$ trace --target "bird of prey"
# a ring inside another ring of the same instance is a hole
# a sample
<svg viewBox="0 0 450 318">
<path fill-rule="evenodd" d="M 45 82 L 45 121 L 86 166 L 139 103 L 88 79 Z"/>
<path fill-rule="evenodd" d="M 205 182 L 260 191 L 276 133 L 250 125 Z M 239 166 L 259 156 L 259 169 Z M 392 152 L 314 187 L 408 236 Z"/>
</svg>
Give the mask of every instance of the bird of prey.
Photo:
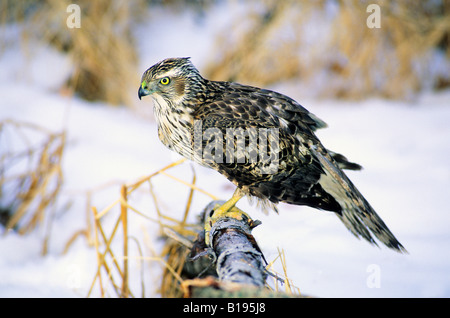
<svg viewBox="0 0 450 318">
<path fill-rule="evenodd" d="M 255 197 L 266 207 L 271 207 L 280 202 L 297 205 L 305 205 L 322 210 L 333 211 L 356 237 L 361 237 L 378 246 L 376 239 L 388 247 L 400 252 L 407 252 L 367 201 L 344 173 L 343 169 L 359 170 L 362 166 L 348 161 L 343 155 L 327 150 L 315 134 L 316 129 L 327 127 L 325 123 L 294 100 L 278 92 L 231 82 L 204 79 L 189 58 L 168 58 L 152 66 L 144 72 L 138 92 L 139 99 L 150 94 L 154 102 L 154 112 L 158 127 L 158 136 L 165 146 L 187 158 L 218 171 L 237 186 L 232 198 L 216 210 L 214 214 L 223 214 L 232 209 L 242 196 Z"/>
</svg>

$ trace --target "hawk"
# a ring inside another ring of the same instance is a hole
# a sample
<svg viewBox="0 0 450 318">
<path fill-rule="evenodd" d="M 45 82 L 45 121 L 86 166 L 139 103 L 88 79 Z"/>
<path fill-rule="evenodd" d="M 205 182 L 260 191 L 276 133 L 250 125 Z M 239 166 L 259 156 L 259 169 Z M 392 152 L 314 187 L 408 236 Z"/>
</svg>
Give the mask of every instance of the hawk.
<svg viewBox="0 0 450 318">
<path fill-rule="evenodd" d="M 376 239 L 388 247 L 400 252 L 407 252 L 367 201 L 344 173 L 343 169 L 360 170 L 361 166 L 349 161 L 343 155 L 327 150 L 316 136 L 315 131 L 326 126 L 324 122 L 291 98 L 273 91 L 231 82 L 209 80 L 204 78 L 188 58 L 168 58 L 152 66 L 144 72 L 138 92 L 138 98 L 149 95 L 153 98 L 159 138 L 165 146 L 187 158 L 218 171 L 238 187 L 231 198 L 214 211 L 214 215 L 227 213 L 243 196 L 254 197 L 266 207 L 273 207 L 280 202 L 297 205 L 305 205 L 322 210 L 335 212 L 347 228 L 358 238 L 362 237 L 374 245 L 378 245 Z"/>
</svg>

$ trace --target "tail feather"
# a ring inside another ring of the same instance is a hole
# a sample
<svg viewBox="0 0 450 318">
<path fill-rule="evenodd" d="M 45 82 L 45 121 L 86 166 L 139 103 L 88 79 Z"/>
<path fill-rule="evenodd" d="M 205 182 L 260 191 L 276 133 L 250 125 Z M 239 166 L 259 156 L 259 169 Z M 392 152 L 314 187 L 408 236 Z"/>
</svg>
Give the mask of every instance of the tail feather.
<svg viewBox="0 0 450 318">
<path fill-rule="evenodd" d="M 362 237 L 374 245 L 378 245 L 375 238 L 388 247 L 399 252 L 407 252 L 400 242 L 398 241 L 383 221 L 339 167 L 339 165 L 334 163 L 332 155 L 331 156 L 323 149 L 318 149 L 318 146 L 312 144 L 311 149 L 315 156 L 319 161 L 325 173 L 319 181 L 320 184 L 325 191 L 332 195 L 342 208 L 341 212 L 338 216 L 347 228 L 358 238 Z"/>
</svg>

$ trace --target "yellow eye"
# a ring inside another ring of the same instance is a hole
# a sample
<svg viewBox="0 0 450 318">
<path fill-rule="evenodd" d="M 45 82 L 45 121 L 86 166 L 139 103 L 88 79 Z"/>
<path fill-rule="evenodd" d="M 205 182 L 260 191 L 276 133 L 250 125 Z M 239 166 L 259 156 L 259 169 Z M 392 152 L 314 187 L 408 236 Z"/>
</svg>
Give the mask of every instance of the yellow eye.
<svg viewBox="0 0 450 318">
<path fill-rule="evenodd" d="M 161 79 L 160 82 L 162 85 L 168 85 L 170 81 L 169 77 L 165 77 Z"/>
</svg>

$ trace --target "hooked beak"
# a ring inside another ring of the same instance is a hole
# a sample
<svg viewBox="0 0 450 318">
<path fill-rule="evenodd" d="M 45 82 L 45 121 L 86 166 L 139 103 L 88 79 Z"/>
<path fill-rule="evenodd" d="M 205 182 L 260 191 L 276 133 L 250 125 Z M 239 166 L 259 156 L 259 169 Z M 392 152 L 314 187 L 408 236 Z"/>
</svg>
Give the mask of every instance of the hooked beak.
<svg viewBox="0 0 450 318">
<path fill-rule="evenodd" d="M 141 97 L 146 96 L 150 94 L 150 91 L 147 89 L 142 88 L 142 87 L 143 86 L 139 87 L 138 94 L 139 99 L 141 100 Z"/>
</svg>

